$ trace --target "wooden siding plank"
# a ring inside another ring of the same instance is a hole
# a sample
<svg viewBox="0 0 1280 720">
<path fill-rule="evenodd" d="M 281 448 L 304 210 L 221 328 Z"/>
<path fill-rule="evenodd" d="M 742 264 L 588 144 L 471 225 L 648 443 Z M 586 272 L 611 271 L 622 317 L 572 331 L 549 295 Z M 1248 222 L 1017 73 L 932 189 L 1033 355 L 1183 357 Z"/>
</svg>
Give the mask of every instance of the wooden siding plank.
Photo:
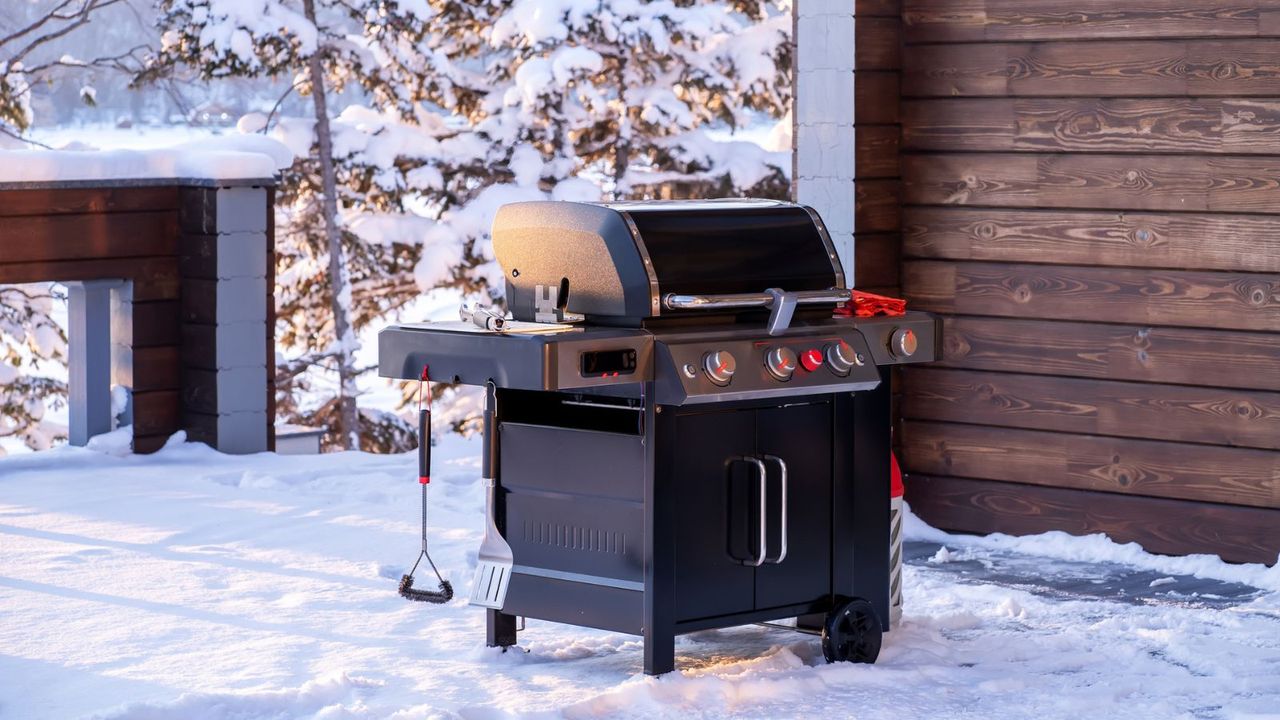
<svg viewBox="0 0 1280 720">
<path fill-rule="evenodd" d="M 138 454 L 149 454 L 157 451 L 163 447 L 169 438 L 169 434 L 160 434 L 143 436 L 135 435 L 133 439 L 133 451 Z"/>
<path fill-rule="evenodd" d="M 137 301 L 175 299 L 179 295 L 179 280 L 176 257 L 156 257 L 152 258 L 121 258 L 0 264 L 0 283 L 13 284 L 52 281 L 62 282 L 101 279 L 128 279 L 134 282 L 133 300 Z"/>
<path fill-rule="evenodd" d="M 855 233 L 899 231 L 901 224 L 900 181 L 881 178 L 880 180 L 856 180 L 855 185 Z"/>
<path fill-rule="evenodd" d="M 977 263 L 955 263 L 927 260 L 905 261 L 902 275 L 904 289 L 914 308 L 953 314 L 1088 321 L 1103 318 L 1113 322 L 1229 329 L 1276 331 L 1280 326 L 1280 275 L 1246 274 L 1115 268 Z"/>
<path fill-rule="evenodd" d="M 157 346 L 169 346 L 179 344 L 181 340 L 180 329 L 181 302 L 173 299 L 144 302 L 134 302 L 131 309 L 133 322 L 132 333 L 132 344 L 135 349 Z"/>
<path fill-rule="evenodd" d="M 1272 96 L 1280 94 L 1280 59 L 1271 40 L 1236 39 L 1228 40 L 1154 40 L 1090 42 L 1086 51 L 1073 42 L 914 45 L 903 57 L 903 95 L 910 97 L 993 96 L 1108 96 L 1112 97 L 1155 96 Z"/>
<path fill-rule="evenodd" d="M 174 211 L 178 208 L 179 187 L 116 187 L 111 188 L 57 189 L 2 189 L 4 201 L 0 205 L 0 217 L 29 216 L 45 216 L 67 214 L 155 211 Z"/>
<path fill-rule="evenodd" d="M 1081 98 L 957 98 L 951 99 L 906 100 L 902 104 L 904 149 L 927 151 L 989 151 L 1154 152 L 1233 154 L 1280 154 L 1280 100 L 1239 98 L 1215 99 L 1150 98 L 1146 99 Z"/>
<path fill-rule="evenodd" d="M 1280 157 L 1232 157 L 1151 155 L 1105 156 L 1042 154 L 933 154 L 903 156 L 904 202 L 911 204 L 975 205 L 1000 207 L 1235 212 L 1272 212 L 1280 207 Z"/>
<path fill-rule="evenodd" d="M 875 126 L 871 125 L 855 127 L 855 172 L 858 179 L 897 178 L 901 175 L 899 162 L 900 148 L 900 126 L 894 125 Z"/>
<path fill-rule="evenodd" d="M 1002 426 L 1038 430 L 1280 450 L 1280 392 L 1166 385 L 919 367 L 909 369 L 900 408 L 902 418 Z M 1280 454 L 1272 453 L 1279 463 Z"/>
<path fill-rule="evenodd" d="M 1062 0 L 905 0 L 903 10 L 906 37 L 909 42 L 942 42 L 965 41 L 1188 37 L 1257 37 L 1276 34 L 1280 8 L 1279 0 L 1222 0 L 1212 3 L 1201 0 L 1126 0 L 1120 4 L 1112 0 L 1077 0 L 1067 3 Z"/>
<path fill-rule="evenodd" d="M 177 217 L 171 210 L 150 212 L 85 214 L 12 217 L 0 223 L 0 263 L 41 262 L 64 260 L 171 255 L 176 253 Z"/>
<path fill-rule="evenodd" d="M 857 287 L 899 285 L 900 249 L 901 245 L 899 235 L 890 233 L 856 235 L 854 241 L 855 258 L 853 283 Z"/>
<path fill-rule="evenodd" d="M 915 513 L 934 526 L 945 529 L 979 533 L 1002 532 L 1021 536 L 1059 529 L 1077 535 L 1104 533 L 1117 542 L 1137 542 L 1151 552 L 1171 554 L 1214 553 L 1231 562 L 1275 563 L 1280 549 L 1280 511 L 1275 510 L 1152 498 L 1001 482 L 912 474 L 906 478 L 907 499 Z"/>
<path fill-rule="evenodd" d="M 1280 273 L 1280 215 L 1231 216 L 1215 215 L 977 209 L 953 207 L 906 207 L 903 212 L 903 252 L 906 257 L 1005 262 L 1027 262 Z"/>
<path fill-rule="evenodd" d="M 899 123 L 900 72 L 896 71 L 863 71 L 855 71 L 854 85 L 855 103 L 855 123 L 860 125 L 864 124 L 881 125 Z"/>
<path fill-rule="evenodd" d="M 902 0 L 855 0 L 855 6 L 854 13 L 856 17 L 870 16 L 899 17 L 902 9 Z"/>
<path fill-rule="evenodd" d="M 901 68 L 902 25 L 898 18 L 880 17 L 858 17 L 855 22 L 856 41 L 854 45 L 855 59 L 855 67 L 859 70 L 897 70 Z"/>
<path fill-rule="evenodd" d="M 1275 508 L 1280 506 L 1280 453 L 1261 450 L 948 423 L 909 421 L 902 424 L 903 455 L 913 472 L 1025 483 L 1124 494 Z"/>
<path fill-rule="evenodd" d="M 943 356 L 933 367 L 940 367 L 1132 381 L 1280 391 L 1280 332 L 1251 333 L 1209 329 L 1204 330 L 1130 325 L 971 317 L 944 317 Z M 912 367 L 906 377 L 910 378 L 916 369 Z"/>
<path fill-rule="evenodd" d="M 168 435 L 180 429 L 180 394 L 178 390 L 153 390 L 155 391 L 134 392 L 132 396 L 134 415 L 134 430 L 137 435 Z"/>
<path fill-rule="evenodd" d="M 175 344 L 166 346 L 136 347 L 132 348 L 132 362 L 133 376 L 132 389 L 136 392 L 155 390 L 176 390 L 180 388 L 180 348 Z"/>
</svg>

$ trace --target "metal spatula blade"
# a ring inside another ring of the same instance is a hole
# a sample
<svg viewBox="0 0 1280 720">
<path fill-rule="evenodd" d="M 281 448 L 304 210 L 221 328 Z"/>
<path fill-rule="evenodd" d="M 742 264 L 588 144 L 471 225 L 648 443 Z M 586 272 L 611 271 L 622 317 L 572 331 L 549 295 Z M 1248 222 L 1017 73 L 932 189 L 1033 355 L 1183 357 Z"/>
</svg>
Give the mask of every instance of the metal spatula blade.
<svg viewBox="0 0 1280 720">
<path fill-rule="evenodd" d="M 501 611 L 504 605 L 513 565 L 513 553 L 509 545 L 498 530 L 495 520 L 495 506 L 496 484 L 495 479 L 487 478 L 486 529 L 478 555 L 478 563 L 469 603 L 473 605 Z"/>
</svg>

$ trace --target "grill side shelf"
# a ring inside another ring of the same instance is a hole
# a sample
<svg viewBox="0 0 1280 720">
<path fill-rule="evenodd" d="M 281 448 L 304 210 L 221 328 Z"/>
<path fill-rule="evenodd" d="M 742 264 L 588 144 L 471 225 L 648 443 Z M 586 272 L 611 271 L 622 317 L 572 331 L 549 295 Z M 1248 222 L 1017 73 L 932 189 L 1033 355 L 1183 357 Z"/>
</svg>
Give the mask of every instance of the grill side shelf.
<svg viewBox="0 0 1280 720">
<path fill-rule="evenodd" d="M 451 330 L 442 322 L 442 328 L 391 326 L 379 332 L 379 373 L 381 377 L 418 380 L 424 365 L 430 366 L 432 380 L 480 386 L 492 380 L 499 388 L 552 391 L 623 385 L 652 379 L 652 338 L 646 331 L 586 328 L 550 334 L 492 333 Z M 583 377 L 580 358 L 585 351 L 635 350 L 637 367 L 627 375 Z"/>
<path fill-rule="evenodd" d="M 868 318 L 837 318 L 836 322 L 852 324 L 865 338 L 875 364 L 879 366 L 901 364 L 933 362 L 941 356 L 941 323 L 935 315 L 918 311 L 910 311 L 901 316 L 883 316 Z M 894 333 L 903 329 L 909 330 L 916 335 L 916 350 L 909 356 L 897 355 L 893 349 Z"/>
</svg>

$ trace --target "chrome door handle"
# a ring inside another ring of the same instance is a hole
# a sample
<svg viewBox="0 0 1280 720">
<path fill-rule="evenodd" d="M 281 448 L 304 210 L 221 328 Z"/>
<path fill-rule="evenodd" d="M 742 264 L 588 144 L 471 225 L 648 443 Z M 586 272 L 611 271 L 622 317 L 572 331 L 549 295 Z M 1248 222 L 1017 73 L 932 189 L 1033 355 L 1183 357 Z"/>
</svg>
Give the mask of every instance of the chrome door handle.
<svg viewBox="0 0 1280 720">
<path fill-rule="evenodd" d="M 745 461 L 753 464 L 758 468 L 759 478 L 760 510 L 759 537 L 759 555 L 753 562 L 743 561 L 744 566 L 759 567 L 767 560 L 767 527 L 766 523 L 767 513 L 767 468 L 760 458 L 747 456 L 742 458 Z"/>
<path fill-rule="evenodd" d="M 788 550 L 788 471 L 786 462 L 780 457 L 772 455 L 764 455 L 764 460 L 777 462 L 780 473 L 781 495 L 781 505 L 780 509 L 781 517 L 781 545 L 778 558 L 767 561 L 778 565 L 785 560 Z M 764 524 L 762 519 L 762 528 Z"/>
</svg>

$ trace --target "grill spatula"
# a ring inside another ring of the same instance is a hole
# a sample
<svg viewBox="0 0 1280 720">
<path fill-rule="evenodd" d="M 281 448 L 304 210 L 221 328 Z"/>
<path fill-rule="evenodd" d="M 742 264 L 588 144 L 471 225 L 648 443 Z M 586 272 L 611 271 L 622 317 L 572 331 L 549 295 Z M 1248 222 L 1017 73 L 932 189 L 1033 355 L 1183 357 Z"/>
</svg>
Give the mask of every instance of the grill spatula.
<svg viewBox="0 0 1280 720">
<path fill-rule="evenodd" d="M 483 417 L 483 426 L 485 450 L 482 460 L 482 473 L 487 487 L 486 514 L 486 529 L 478 555 L 477 569 L 469 602 L 470 604 L 500 611 L 504 605 L 513 565 L 513 554 L 510 546 L 498 530 L 496 522 L 496 477 L 498 440 L 496 421 L 496 388 L 492 382 L 487 385 Z"/>
</svg>

